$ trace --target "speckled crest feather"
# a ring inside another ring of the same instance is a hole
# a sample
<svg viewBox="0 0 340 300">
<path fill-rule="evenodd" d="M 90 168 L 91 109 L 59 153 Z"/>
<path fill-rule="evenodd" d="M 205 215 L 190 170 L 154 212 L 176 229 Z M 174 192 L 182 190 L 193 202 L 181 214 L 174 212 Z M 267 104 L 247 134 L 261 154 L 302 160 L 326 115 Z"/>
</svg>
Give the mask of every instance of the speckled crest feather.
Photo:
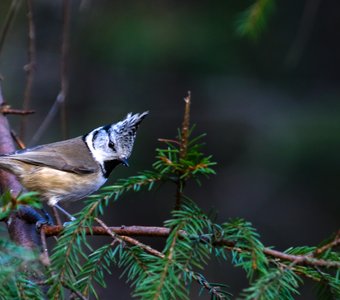
<svg viewBox="0 0 340 300">
<path fill-rule="evenodd" d="M 125 157 L 129 157 L 131 153 L 139 124 L 141 123 L 144 118 L 148 115 L 148 111 L 139 114 L 135 114 L 129 113 L 125 119 L 113 125 L 112 130 L 114 133 L 114 138 L 117 144 L 119 144 L 123 153 L 125 153 Z"/>
</svg>

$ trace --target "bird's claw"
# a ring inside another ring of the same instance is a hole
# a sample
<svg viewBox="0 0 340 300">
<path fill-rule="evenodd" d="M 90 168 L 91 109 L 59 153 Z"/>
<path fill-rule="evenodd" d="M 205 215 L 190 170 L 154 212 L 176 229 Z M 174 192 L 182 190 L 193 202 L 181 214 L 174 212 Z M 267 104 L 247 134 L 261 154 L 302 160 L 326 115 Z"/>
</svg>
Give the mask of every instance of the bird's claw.
<svg viewBox="0 0 340 300">
<path fill-rule="evenodd" d="M 63 227 L 66 227 L 72 225 L 73 221 L 77 220 L 76 219 L 75 217 L 74 219 L 67 222 L 65 222 L 63 223 Z"/>
<path fill-rule="evenodd" d="M 46 225 L 52 225 L 54 224 L 50 224 L 49 221 L 45 220 L 40 220 L 36 222 L 35 225 L 37 232 L 40 232 L 43 226 Z"/>
</svg>

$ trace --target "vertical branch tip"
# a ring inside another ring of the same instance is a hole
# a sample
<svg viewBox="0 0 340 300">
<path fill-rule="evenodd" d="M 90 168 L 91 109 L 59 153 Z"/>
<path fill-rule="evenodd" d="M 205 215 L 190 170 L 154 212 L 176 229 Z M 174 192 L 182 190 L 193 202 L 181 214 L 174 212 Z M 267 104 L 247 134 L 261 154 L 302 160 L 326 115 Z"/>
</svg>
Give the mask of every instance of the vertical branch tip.
<svg viewBox="0 0 340 300">
<path fill-rule="evenodd" d="M 189 135 L 190 119 L 190 113 L 191 97 L 191 93 L 189 90 L 187 95 L 184 99 L 185 105 L 184 114 L 181 131 L 180 141 L 180 145 L 179 158 L 181 159 L 185 158 L 186 154 L 187 154 L 188 140 Z M 182 200 L 182 190 L 184 183 L 182 180 L 178 179 L 177 184 L 176 182 L 177 187 L 176 192 L 176 197 L 175 210 L 181 209 L 180 208 Z"/>
<path fill-rule="evenodd" d="M 186 97 L 184 98 L 185 106 L 183 121 L 181 131 L 181 137 L 180 154 L 180 158 L 184 158 L 186 156 L 187 150 L 188 141 L 190 122 L 190 115 L 191 95 L 191 91 L 188 91 L 188 93 Z"/>
</svg>

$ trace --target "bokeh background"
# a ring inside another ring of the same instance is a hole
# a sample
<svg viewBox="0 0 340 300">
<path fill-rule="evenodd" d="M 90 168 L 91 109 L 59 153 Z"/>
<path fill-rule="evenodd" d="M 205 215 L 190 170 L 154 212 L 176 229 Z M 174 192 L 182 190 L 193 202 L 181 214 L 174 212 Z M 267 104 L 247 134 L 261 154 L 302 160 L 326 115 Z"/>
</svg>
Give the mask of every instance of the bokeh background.
<svg viewBox="0 0 340 300">
<path fill-rule="evenodd" d="M 202 186 L 190 185 L 186 193 L 199 203 L 204 210 L 216 210 L 219 223 L 234 217 L 246 218 L 257 228 L 264 244 L 282 250 L 292 246 L 316 244 L 338 229 L 340 224 L 340 91 L 339 83 L 340 53 L 339 33 L 340 25 L 340 2 L 331 0 L 277 1 L 264 29 L 257 39 L 237 35 L 237 23 L 241 14 L 255 1 L 95 1 L 72 1 L 68 67 L 69 91 L 67 98 L 68 131 L 70 137 L 81 135 L 99 126 L 123 118 L 129 111 L 138 112 L 150 109 L 150 114 L 140 128 L 129 168 L 118 167 L 109 182 L 151 167 L 160 138 L 174 138 L 183 116 L 183 98 L 190 89 L 192 93 L 192 122 L 196 124 L 195 134 L 206 133 L 204 152 L 212 155 L 217 164 L 216 169 L 217 175 L 202 181 Z M 30 107 L 37 112 L 27 119 L 25 142 L 29 144 L 55 100 L 60 88 L 60 47 L 62 24 L 62 1 L 49 1 L 35 0 L 34 5 L 34 19 L 36 28 L 37 62 Z M 169 217 L 174 201 L 174 186 L 166 185 L 151 193 L 129 194 L 109 206 L 104 219 L 109 225 L 161 225 Z M 25 82 L 23 67 L 27 62 L 27 25 L 25 0 L 10 30 L 0 58 L 0 71 L 4 79 L 3 88 L 6 99 L 14 107 L 21 107 Z M 211 282 L 227 282 L 235 297 L 246 284 L 242 270 L 232 268 L 229 264 L 213 261 L 205 274 Z M 120 270 L 113 270 L 107 289 L 98 291 L 102 299 L 130 299 L 130 290 L 124 278 L 119 278 Z M 37 143 L 46 143 L 63 139 L 58 115 Z M 314 299 L 312 284 L 307 280 L 296 299 Z M 3 0 L 0 4 L 0 22 L 4 20 L 11 1 Z M 82 207 L 81 203 L 64 206 L 74 213 Z M 18 117 L 10 117 L 13 128 L 20 132 Z M 198 296 L 194 292 L 191 299 L 208 299 L 207 295 Z M 93 242 L 101 244 L 104 238 L 95 238 Z"/>
</svg>

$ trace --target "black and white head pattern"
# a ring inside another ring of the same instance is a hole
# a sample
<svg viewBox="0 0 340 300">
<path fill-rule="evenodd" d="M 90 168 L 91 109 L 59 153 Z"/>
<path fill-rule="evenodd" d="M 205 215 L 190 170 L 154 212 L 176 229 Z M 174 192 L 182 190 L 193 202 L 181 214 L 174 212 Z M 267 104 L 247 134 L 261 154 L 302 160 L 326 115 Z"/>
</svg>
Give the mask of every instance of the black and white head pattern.
<svg viewBox="0 0 340 300">
<path fill-rule="evenodd" d="M 92 131 L 83 137 L 94 158 L 101 166 L 104 172 L 107 176 L 118 163 L 126 163 L 131 154 L 137 130 L 139 125 L 149 112 L 133 114 L 129 113 L 124 120 L 108 125 L 97 128 Z"/>
</svg>

